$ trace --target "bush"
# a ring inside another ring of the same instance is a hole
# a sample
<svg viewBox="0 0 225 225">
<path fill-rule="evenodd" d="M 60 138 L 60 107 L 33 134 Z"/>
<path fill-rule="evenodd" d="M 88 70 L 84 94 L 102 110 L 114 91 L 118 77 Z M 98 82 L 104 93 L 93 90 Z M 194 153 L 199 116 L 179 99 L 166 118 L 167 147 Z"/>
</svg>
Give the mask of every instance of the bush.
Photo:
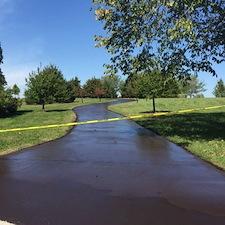
<svg viewBox="0 0 225 225">
<path fill-rule="evenodd" d="M 4 117 L 12 114 L 16 112 L 19 106 L 21 106 L 21 101 L 14 97 L 13 96 L 10 92 L 9 90 L 1 90 L 0 93 L 0 117 Z"/>
</svg>

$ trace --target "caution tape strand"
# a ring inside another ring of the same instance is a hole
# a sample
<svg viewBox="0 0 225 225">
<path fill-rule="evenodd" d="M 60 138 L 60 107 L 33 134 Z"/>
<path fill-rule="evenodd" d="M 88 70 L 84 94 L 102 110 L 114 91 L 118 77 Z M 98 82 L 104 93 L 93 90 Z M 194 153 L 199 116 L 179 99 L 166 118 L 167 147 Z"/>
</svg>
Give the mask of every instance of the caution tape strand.
<svg viewBox="0 0 225 225">
<path fill-rule="evenodd" d="M 173 115 L 178 114 L 182 114 L 204 110 L 218 109 L 224 107 L 225 107 L 225 105 L 221 105 L 219 106 L 214 106 L 202 108 L 194 109 L 181 110 L 174 112 L 167 112 L 150 114 L 142 115 L 134 115 L 123 117 L 112 118 L 108 119 L 98 120 L 85 121 L 68 123 L 64 124 L 46 125 L 29 127 L 17 128 L 8 129 L 4 129 L 0 130 L 0 133 L 15 132 L 22 131 L 37 130 L 42 129 L 57 128 L 74 126 L 81 125 L 94 124 L 99 123 L 112 122 L 125 120 L 129 120 L 147 118 L 152 118 L 156 117 Z"/>
</svg>

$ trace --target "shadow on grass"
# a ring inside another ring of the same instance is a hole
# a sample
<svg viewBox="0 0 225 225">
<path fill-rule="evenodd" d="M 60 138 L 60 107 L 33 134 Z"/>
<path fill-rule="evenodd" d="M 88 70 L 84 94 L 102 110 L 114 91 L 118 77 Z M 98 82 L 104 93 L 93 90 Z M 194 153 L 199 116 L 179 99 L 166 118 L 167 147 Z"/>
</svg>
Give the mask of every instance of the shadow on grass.
<svg viewBox="0 0 225 225">
<path fill-rule="evenodd" d="M 17 112 L 5 115 L 1 115 L 0 113 L 0 118 L 15 118 L 15 117 L 23 115 L 29 113 L 33 112 L 33 110 L 21 110 L 17 111 Z"/>
<path fill-rule="evenodd" d="M 49 110 L 45 110 L 45 112 L 62 112 L 71 111 L 71 109 L 53 109 Z"/>
<path fill-rule="evenodd" d="M 185 143 L 178 143 L 185 146 L 186 146 L 190 143 L 187 141 L 208 141 L 216 139 L 221 139 L 219 140 L 225 139 L 225 112 L 221 112 L 217 113 L 193 113 L 180 115 L 176 115 L 164 116 L 152 119 L 142 120 L 137 121 L 138 123 L 146 128 L 151 129 L 155 131 L 161 135 L 169 137 L 178 136 L 186 139 Z"/>
<path fill-rule="evenodd" d="M 155 112 L 151 111 L 143 111 L 145 112 L 141 112 L 141 114 L 146 114 L 153 113 Z M 172 111 L 168 111 L 164 110 L 166 111 L 157 111 L 154 113 L 163 113 L 166 112 L 167 113 Z"/>
</svg>

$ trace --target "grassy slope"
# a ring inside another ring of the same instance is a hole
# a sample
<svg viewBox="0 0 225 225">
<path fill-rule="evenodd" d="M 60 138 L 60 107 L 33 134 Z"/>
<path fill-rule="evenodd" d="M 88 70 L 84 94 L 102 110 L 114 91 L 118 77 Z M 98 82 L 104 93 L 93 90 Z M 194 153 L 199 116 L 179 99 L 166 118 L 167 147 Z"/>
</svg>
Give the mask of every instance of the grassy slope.
<svg viewBox="0 0 225 225">
<path fill-rule="evenodd" d="M 75 115 L 71 109 L 82 104 L 80 100 L 73 103 L 61 104 L 56 104 L 46 105 L 46 112 L 41 111 L 41 106 L 33 105 L 23 105 L 16 115 L 12 116 L 8 118 L 0 118 L 0 129 L 14 128 L 21 127 L 26 127 L 42 125 L 57 124 L 67 123 L 75 120 Z M 6 133 L 0 133 L 0 155 L 4 154 L 27 147 L 28 147 L 48 141 L 61 137 L 66 134 L 70 128 L 66 127 L 64 128 L 59 128 L 40 130 L 20 132 Z M 99 99 L 85 99 L 83 104 L 99 103 Z"/>
<path fill-rule="evenodd" d="M 135 121 L 141 125 L 149 129 L 152 129 L 176 143 L 186 148 L 203 159 L 208 161 L 224 169 L 225 169 L 225 108 L 210 110 L 180 115 L 176 115 L 140 120 Z M 210 106 L 225 105 L 225 98 L 219 99 L 156 99 L 157 111 L 176 111 L 180 109 L 198 108 Z M 120 105 L 111 106 L 110 109 L 125 115 L 144 113 L 152 110 L 150 101 L 140 100 L 139 103 L 133 102 L 127 103 Z"/>
</svg>

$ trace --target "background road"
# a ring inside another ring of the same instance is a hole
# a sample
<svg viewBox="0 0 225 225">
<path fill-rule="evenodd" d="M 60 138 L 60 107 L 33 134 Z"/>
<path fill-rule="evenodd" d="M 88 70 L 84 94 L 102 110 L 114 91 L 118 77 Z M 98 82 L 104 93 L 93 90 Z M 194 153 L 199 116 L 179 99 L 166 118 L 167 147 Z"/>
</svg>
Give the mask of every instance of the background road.
<svg viewBox="0 0 225 225">
<path fill-rule="evenodd" d="M 64 138 L 0 158 L 0 219 L 23 225 L 208 225 L 225 225 L 225 173 L 198 159 L 181 148 L 130 121 L 115 122 L 77 126 Z M 112 103 L 84 106 L 75 109 L 80 121 L 118 117 L 118 115 L 107 110 L 107 105 Z"/>
</svg>

